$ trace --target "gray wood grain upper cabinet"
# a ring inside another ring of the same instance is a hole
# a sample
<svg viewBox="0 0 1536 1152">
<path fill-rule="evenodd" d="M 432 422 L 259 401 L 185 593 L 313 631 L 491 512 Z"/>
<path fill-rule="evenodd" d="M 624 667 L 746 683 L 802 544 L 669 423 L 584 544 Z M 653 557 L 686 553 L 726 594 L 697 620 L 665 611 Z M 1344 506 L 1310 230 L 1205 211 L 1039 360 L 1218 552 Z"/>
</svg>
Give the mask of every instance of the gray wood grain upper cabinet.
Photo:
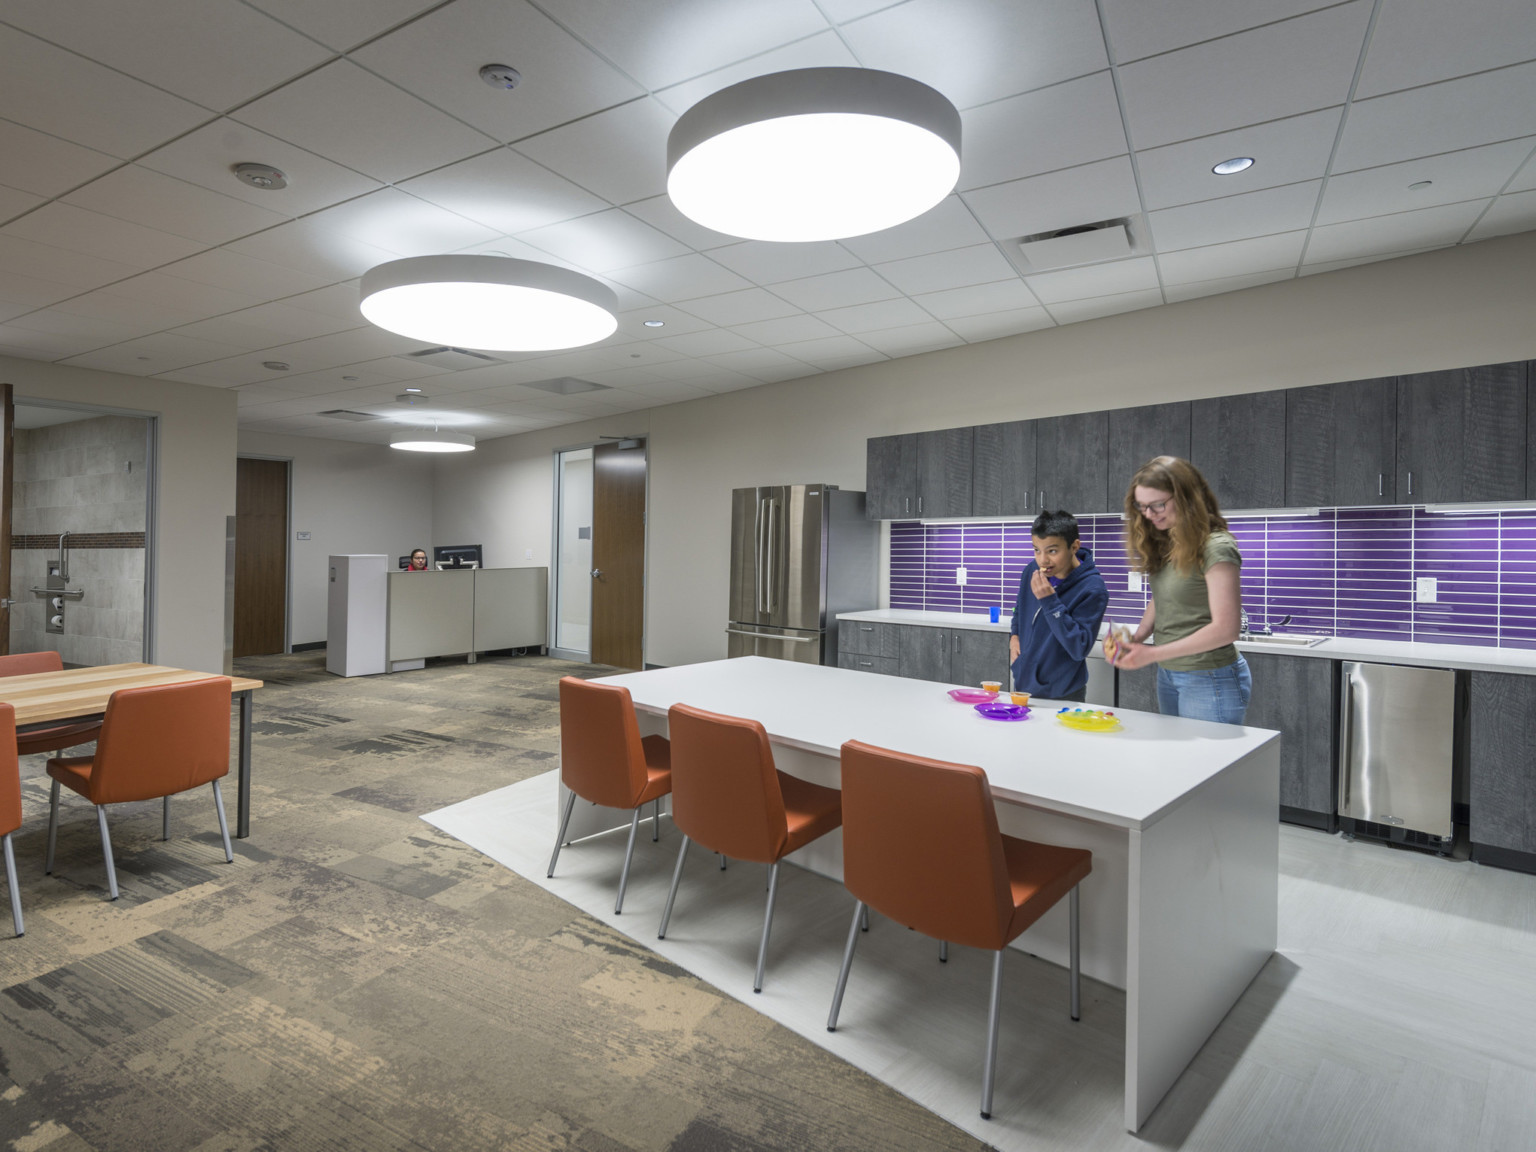
<svg viewBox="0 0 1536 1152">
<path fill-rule="evenodd" d="M 1285 504 L 1286 394 L 1282 390 L 1192 401 L 1191 461 L 1203 473 L 1223 510 L 1280 508 Z"/>
<path fill-rule="evenodd" d="M 1337 661 L 1318 658 L 1248 652 L 1244 654 L 1252 674 L 1252 695 L 1245 722 L 1249 726 L 1282 732 L 1280 794 L 1283 819 L 1333 831 L 1335 824 L 1337 734 L 1333 720 L 1337 698 Z"/>
<path fill-rule="evenodd" d="M 969 517 L 972 513 L 973 428 L 967 427 L 917 433 L 917 498 L 915 514 L 922 517 Z"/>
<path fill-rule="evenodd" d="M 1188 459 L 1191 451 L 1191 402 L 1176 402 L 1109 411 L 1108 497 L 1112 502 L 1122 498 L 1130 479 L 1141 466 L 1157 455 L 1169 455 Z"/>
<path fill-rule="evenodd" d="M 1159 712 L 1156 685 L 1156 665 L 1132 671 L 1116 671 L 1116 707 L 1154 713 Z"/>
<path fill-rule="evenodd" d="M 1536 758 L 1531 754 L 1536 745 L 1536 677 L 1516 674 L 1476 672 L 1470 672 L 1469 699 L 1469 829 L 1475 860 L 1480 846 L 1536 855 Z"/>
<path fill-rule="evenodd" d="M 1065 510 L 1077 515 L 1116 511 L 1118 500 L 1110 500 L 1107 479 L 1109 413 L 1091 412 L 1036 420 L 1036 510 Z"/>
<path fill-rule="evenodd" d="M 945 683 L 950 682 L 951 657 L 950 648 L 950 630 L 920 626 L 905 626 L 900 629 L 899 652 L 899 676 Z"/>
<path fill-rule="evenodd" d="M 997 681 L 1007 687 L 1009 670 L 1009 634 L 964 628 L 951 629 L 951 658 L 949 678 L 955 684 L 977 687 L 984 681 Z"/>
<path fill-rule="evenodd" d="M 1517 362 L 1399 377 L 1397 393 L 1397 502 L 1411 504 L 1524 499 L 1527 491 L 1526 475 L 1528 406 L 1525 362 Z"/>
<path fill-rule="evenodd" d="M 1033 516 L 1038 514 L 1035 503 L 1037 469 L 1036 462 L 1036 422 L 1030 419 L 999 424 L 979 426 L 974 429 L 973 516 Z"/>
<path fill-rule="evenodd" d="M 905 519 L 916 515 L 917 493 L 917 453 L 918 439 L 915 433 L 871 438 L 867 442 L 866 503 L 866 518 L 877 520 Z"/>
<path fill-rule="evenodd" d="M 1291 389 L 1286 391 L 1286 484 L 1285 505 L 1289 507 L 1357 506 L 1394 503 L 1396 488 L 1396 378 L 1385 378 Z"/>
<path fill-rule="evenodd" d="M 1528 499 L 1536 499 L 1536 361 L 1528 361 L 1526 365 L 1528 382 L 1527 391 L 1527 453 L 1526 462 L 1527 490 L 1526 495 Z"/>
</svg>

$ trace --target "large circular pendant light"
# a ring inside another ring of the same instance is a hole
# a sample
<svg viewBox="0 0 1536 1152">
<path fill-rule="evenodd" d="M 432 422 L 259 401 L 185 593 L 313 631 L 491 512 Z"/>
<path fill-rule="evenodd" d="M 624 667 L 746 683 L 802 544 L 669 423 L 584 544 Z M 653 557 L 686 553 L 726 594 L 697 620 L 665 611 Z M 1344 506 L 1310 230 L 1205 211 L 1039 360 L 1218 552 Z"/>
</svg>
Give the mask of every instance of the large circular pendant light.
<svg viewBox="0 0 1536 1152">
<path fill-rule="evenodd" d="M 390 446 L 398 450 L 439 453 L 449 453 L 473 451 L 476 446 L 475 438 L 467 434 L 436 430 L 413 429 L 397 433 L 391 437 Z"/>
<path fill-rule="evenodd" d="M 961 124 L 958 111 L 940 92 L 912 78 L 878 70 L 830 67 L 794 70 L 757 77 L 723 89 L 694 105 L 675 123 L 668 140 L 668 193 L 677 208 L 696 222 L 728 235 L 779 242 L 810 242 L 856 236 L 891 227 L 926 212 L 952 191 L 959 177 Z"/>
<path fill-rule="evenodd" d="M 547 264 L 500 256 L 455 254 L 406 258 L 382 264 L 363 274 L 360 309 L 367 320 L 384 329 L 419 340 L 456 347 L 502 351 L 547 351 L 581 346 L 601 340 L 616 331 L 617 297 L 607 286 L 583 274 Z"/>
</svg>

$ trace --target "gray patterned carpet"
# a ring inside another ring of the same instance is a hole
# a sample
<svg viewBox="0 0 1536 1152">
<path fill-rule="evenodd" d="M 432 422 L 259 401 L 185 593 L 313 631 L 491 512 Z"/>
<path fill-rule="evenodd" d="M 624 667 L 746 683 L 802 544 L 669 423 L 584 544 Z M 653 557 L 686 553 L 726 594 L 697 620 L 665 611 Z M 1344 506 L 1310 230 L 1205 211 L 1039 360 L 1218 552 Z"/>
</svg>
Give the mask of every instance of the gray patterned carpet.
<svg viewBox="0 0 1536 1152">
<path fill-rule="evenodd" d="M 240 672 L 268 682 L 256 696 L 252 835 L 225 864 L 207 790 L 173 800 L 171 841 L 160 841 L 159 802 L 121 806 L 110 813 L 123 898 L 108 904 L 92 808 L 66 792 L 55 875 L 42 874 L 48 790 L 41 757 L 22 762 L 26 822 L 15 838 L 28 934 L 18 941 L 0 917 L 0 1148 L 26 1152 L 454 1149 L 721 1152 L 792 1150 L 980 1149 L 975 1141 L 880 1084 L 420 821 L 418 815 L 555 767 L 558 744 L 557 677 L 602 670 L 538 657 L 433 664 L 423 671 L 347 681 L 324 674 L 322 652 L 240 661 Z"/>
</svg>

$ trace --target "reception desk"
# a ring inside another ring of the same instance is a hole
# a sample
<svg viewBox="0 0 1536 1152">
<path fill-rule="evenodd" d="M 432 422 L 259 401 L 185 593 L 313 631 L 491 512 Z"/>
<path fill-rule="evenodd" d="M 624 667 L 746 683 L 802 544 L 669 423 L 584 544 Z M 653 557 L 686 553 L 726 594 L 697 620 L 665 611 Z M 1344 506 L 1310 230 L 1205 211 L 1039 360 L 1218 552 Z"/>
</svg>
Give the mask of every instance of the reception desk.
<svg viewBox="0 0 1536 1152">
<path fill-rule="evenodd" d="M 331 556 L 331 595 L 328 622 L 328 670 L 345 677 L 421 668 L 428 657 L 464 655 L 473 663 L 477 653 L 515 648 L 543 648 L 548 642 L 548 568 L 542 567 L 409 572 L 389 570 L 388 556 Z"/>
</svg>

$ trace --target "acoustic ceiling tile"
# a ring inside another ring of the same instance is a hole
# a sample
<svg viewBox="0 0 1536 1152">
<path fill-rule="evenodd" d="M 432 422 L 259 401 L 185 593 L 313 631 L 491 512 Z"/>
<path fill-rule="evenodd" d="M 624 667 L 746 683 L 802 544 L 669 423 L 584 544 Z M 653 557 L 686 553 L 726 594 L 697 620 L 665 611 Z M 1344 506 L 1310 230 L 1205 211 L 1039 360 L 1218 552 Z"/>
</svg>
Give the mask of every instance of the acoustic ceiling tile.
<svg viewBox="0 0 1536 1152">
<path fill-rule="evenodd" d="M 698 357 L 736 351 L 759 346 L 754 342 L 734 332 L 722 329 L 712 329 L 694 333 L 665 337 L 654 342 L 659 345 L 688 356 Z"/>
<path fill-rule="evenodd" d="M 1164 285 L 1176 285 L 1264 273 L 1274 270 L 1294 270 L 1298 264 L 1307 234 L 1304 229 L 1278 234 L 1176 251 L 1161 251 L 1158 261 Z"/>
<path fill-rule="evenodd" d="M 972 246 L 878 265 L 875 270 L 908 295 L 991 282 L 1006 278 L 1014 269 L 991 242 Z"/>
<path fill-rule="evenodd" d="M 1359 99 L 1536 59 L 1536 23 L 1529 0 L 1463 0 L 1450 6 L 1439 0 L 1397 0 L 1381 6 L 1355 95 Z"/>
<path fill-rule="evenodd" d="M 912 0 L 843 25 L 841 33 L 865 66 L 910 76 L 934 87 L 963 109 L 1101 70 L 1109 64 L 1094 0 L 1013 0 L 1005 5 L 982 0 Z"/>
<path fill-rule="evenodd" d="M 968 342 L 981 342 L 1055 326 L 1055 319 L 1042 307 L 1025 307 L 947 320 L 947 326 Z"/>
<path fill-rule="evenodd" d="M 1256 26 L 1288 18 L 1326 5 L 1325 0 L 1146 0 L 1103 0 L 1102 7 L 1106 31 L 1116 59 L 1121 63 L 1234 34 Z"/>
<path fill-rule="evenodd" d="M 904 324 L 921 325 L 931 323 L 934 317 L 912 300 L 905 297 L 821 311 L 817 315 L 836 330 L 851 335 L 891 329 Z"/>
<path fill-rule="evenodd" d="M 1161 147 L 1142 150 L 1137 155 L 1137 164 L 1148 211 L 1319 178 L 1325 173 L 1342 114 L 1342 107 L 1334 107 Z M 1216 164 L 1236 157 L 1252 157 L 1256 162 L 1244 171 L 1221 176 L 1211 171 Z"/>
<path fill-rule="evenodd" d="M 739 238 L 720 233 L 698 224 L 678 211 L 668 196 L 664 194 L 626 204 L 624 210 L 695 250 L 704 251 L 739 243 Z"/>
<path fill-rule="evenodd" d="M 1478 219 L 1489 202 L 1487 198 L 1314 228 L 1307 245 L 1305 262 L 1311 264 L 1365 257 L 1378 253 L 1401 252 L 1456 243 Z"/>
<path fill-rule="evenodd" d="M 228 251 L 299 270 L 329 282 L 358 277 L 374 266 L 401 257 L 403 253 L 383 249 L 342 233 L 318 226 L 309 219 L 291 222 L 226 245 Z"/>
<path fill-rule="evenodd" d="M 643 95 L 644 89 L 529 3 L 518 0 L 456 0 L 349 54 L 352 60 L 504 143 L 525 137 Z M 488 62 L 514 66 L 522 76 L 518 88 L 510 91 L 486 85 L 477 73 Z"/>
<path fill-rule="evenodd" d="M 509 236 L 606 209 L 607 203 L 516 152 L 503 147 L 399 184 L 401 190 Z"/>
<path fill-rule="evenodd" d="M 1476 241 L 1513 233 L 1536 229 L 1536 190 L 1516 193 L 1508 193 L 1497 198 L 1467 236 L 1467 241 Z"/>
<path fill-rule="evenodd" d="M 686 246 L 620 209 L 611 209 L 522 232 L 518 238 L 533 246 L 545 250 L 582 268 L 605 272 L 686 254 L 690 251 Z"/>
<path fill-rule="evenodd" d="M 384 32 L 436 4 L 440 0 L 329 0 L 318 4 L 311 0 L 247 0 L 251 5 L 337 50 L 346 50 Z"/>
<path fill-rule="evenodd" d="M 987 242 L 988 236 L 959 195 L 950 195 L 938 204 L 914 219 L 881 231 L 847 239 L 839 243 L 865 262 L 872 264 L 928 254 Z"/>
<path fill-rule="evenodd" d="M 675 118 L 654 99 L 643 97 L 516 143 L 516 150 L 613 204 L 622 205 L 663 194 L 666 187 L 666 139 Z"/>
<path fill-rule="evenodd" d="M 325 278 L 243 255 L 228 249 L 213 249 L 159 269 L 169 277 L 248 294 L 256 298 L 253 302 L 266 301 L 296 294 L 324 285 Z"/>
<path fill-rule="evenodd" d="M 745 241 L 709 250 L 711 258 L 752 281 L 767 285 L 861 266 L 861 261 L 840 243 L 831 241 L 808 243 L 779 243 L 763 241 Z"/>
<path fill-rule="evenodd" d="M 968 190 L 1125 154 L 1128 149 L 1113 80 L 1108 70 L 971 109 L 962 113 L 962 168 L 958 189 Z"/>
<path fill-rule="evenodd" d="M 1154 289 L 1158 287 L 1157 271 L 1152 257 L 1140 257 L 1089 266 L 1037 274 L 1027 277 L 1027 284 L 1038 299 L 1048 307 L 1065 302 Z"/>
<path fill-rule="evenodd" d="M 1048 308 L 1058 324 L 1065 324 L 1158 306 L 1163 303 L 1161 291 L 1151 289 L 1067 302 L 1052 305 Z"/>
<path fill-rule="evenodd" d="M 1295 278 L 1295 268 L 1282 268 L 1265 272 L 1166 286 L 1163 292 L 1169 304 L 1251 288 Z"/>
<path fill-rule="evenodd" d="M 62 202 L 206 244 L 220 244 L 285 222 L 290 217 L 277 209 L 284 203 L 274 198 L 267 207 L 192 184 L 137 165 L 126 165 L 97 179 L 65 196 Z"/>
<path fill-rule="evenodd" d="M 798 313 L 782 317 L 734 325 L 732 331 L 757 343 L 772 347 L 782 344 L 838 335 L 839 330 L 824 320 L 805 313 Z"/>
<path fill-rule="evenodd" d="M 859 338 L 862 342 L 891 357 L 914 355 L 964 343 L 963 339 L 945 325 L 936 321 L 930 321 L 926 323 L 905 325 L 896 328 L 860 333 Z"/>
<path fill-rule="evenodd" d="M 859 62 L 838 33 L 829 29 L 661 90 L 655 93 L 657 99 L 674 114 L 680 116 L 698 102 L 713 93 L 742 81 L 766 74 L 815 67 L 859 67 Z"/>
<path fill-rule="evenodd" d="M 640 265 L 611 273 L 611 278 L 621 284 L 659 300 L 672 303 L 752 287 L 748 281 L 702 255 L 695 253 Z"/>
<path fill-rule="evenodd" d="M 911 299 L 934 317 L 946 321 L 1004 311 L 1038 307 L 1038 300 L 1023 281 L 1015 277 L 1005 280 L 916 295 Z"/>
<path fill-rule="evenodd" d="M 0 222 L 9 221 L 46 202 L 45 197 L 0 185 Z"/>
<path fill-rule="evenodd" d="M 3 182 L 18 189 L 45 197 L 55 196 L 87 182 L 121 163 L 117 158 L 7 120 L 0 120 L 0 155 L 5 157 Z"/>
<path fill-rule="evenodd" d="M 3 234 L 109 260 L 141 270 L 179 259 L 200 251 L 205 246 L 199 242 L 60 202 L 55 201 L 0 229 Z"/>
<path fill-rule="evenodd" d="M 713 324 L 724 326 L 738 326 L 792 316 L 800 311 L 797 307 L 774 294 L 761 288 L 749 288 L 738 291 L 679 301 L 678 308 Z"/>
<path fill-rule="evenodd" d="M 796 359 L 824 368 L 839 368 L 886 359 L 885 355 L 856 339 L 850 336 L 836 336 L 807 341 L 793 342 L 779 346 L 777 350 Z"/>
<path fill-rule="evenodd" d="M 774 294 L 783 297 L 804 310 L 812 312 L 894 298 L 902 294 L 891 283 L 867 268 L 860 267 L 782 282 L 774 285 Z"/>
<path fill-rule="evenodd" d="M 1371 8 L 1369 0 L 1355 1 L 1125 65 L 1119 71 L 1131 138 L 1139 150 L 1344 103 L 1348 96 Z"/>
<path fill-rule="evenodd" d="M 1257 191 L 1149 213 L 1151 229 L 1159 251 L 1196 247 L 1305 228 L 1310 225 L 1321 182 L 1309 181 L 1304 183 Z"/>
<path fill-rule="evenodd" d="M 183 368 L 222 358 L 236 350 L 221 344 L 162 332 L 97 350 L 75 357 L 67 362 L 74 365 L 139 375 L 149 375 Z"/>
<path fill-rule="evenodd" d="M 487 150 L 493 140 L 346 59 L 340 59 L 240 108 L 233 116 L 241 123 L 327 157 L 385 183 L 401 180 Z"/>
<path fill-rule="evenodd" d="M 1504 187 L 1529 154 L 1536 139 L 1527 138 L 1331 176 L 1324 191 L 1316 223 L 1320 225 L 1493 196 Z M 1429 187 L 1411 187 L 1428 180 Z"/>
<path fill-rule="evenodd" d="M 964 198 L 993 238 L 1014 241 L 1026 235 L 1134 215 L 1142 210 L 1129 158 L 1123 156 L 966 192 Z"/>
</svg>

